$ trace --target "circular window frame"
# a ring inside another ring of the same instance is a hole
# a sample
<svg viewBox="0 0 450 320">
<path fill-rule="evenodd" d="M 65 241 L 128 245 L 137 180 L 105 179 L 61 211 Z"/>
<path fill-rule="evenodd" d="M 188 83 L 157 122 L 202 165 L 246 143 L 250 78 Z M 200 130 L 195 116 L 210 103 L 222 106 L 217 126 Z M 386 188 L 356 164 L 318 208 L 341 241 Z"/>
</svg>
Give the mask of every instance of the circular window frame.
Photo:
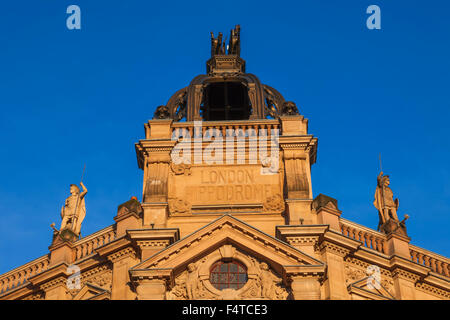
<svg viewBox="0 0 450 320">
<path fill-rule="evenodd" d="M 222 259 L 213 263 L 209 269 L 209 281 L 213 288 L 220 291 L 227 289 L 238 290 L 242 289 L 248 282 L 249 278 L 248 271 L 246 264 L 236 259 L 230 260 L 226 260 Z M 212 278 L 213 274 L 217 274 L 220 279 L 220 275 L 227 274 L 227 282 L 220 282 L 222 281 L 215 282 Z M 237 272 L 231 272 L 230 268 L 232 264 L 237 265 Z M 236 283 L 235 281 L 230 281 L 230 274 L 235 274 L 237 279 Z M 228 263 L 227 271 L 220 271 L 221 266 Z M 240 275 L 245 275 L 245 282 L 239 282 Z M 230 287 L 230 285 L 233 285 L 236 284 L 236 287 Z M 219 268 L 219 271 L 212 271 L 218 268 Z M 241 273 L 239 268 L 244 269 Z"/>
</svg>

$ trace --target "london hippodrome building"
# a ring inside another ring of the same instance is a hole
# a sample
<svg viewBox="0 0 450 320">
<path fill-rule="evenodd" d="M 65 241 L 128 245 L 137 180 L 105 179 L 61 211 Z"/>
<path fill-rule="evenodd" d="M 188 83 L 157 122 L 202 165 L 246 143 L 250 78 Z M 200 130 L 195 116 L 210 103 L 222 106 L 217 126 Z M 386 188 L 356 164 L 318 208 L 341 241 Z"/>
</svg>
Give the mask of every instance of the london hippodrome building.
<svg viewBox="0 0 450 320">
<path fill-rule="evenodd" d="M 211 36 L 211 57 L 206 64 L 206 73 L 196 76 L 187 86 L 176 91 L 166 104 L 158 107 L 153 118 L 145 124 L 145 138 L 135 144 L 138 167 L 143 170 L 143 186 L 142 203 L 135 197 L 118 206 L 113 225 L 81 238 L 68 219 L 62 228 L 54 229 L 48 253 L 0 276 L 0 299 L 58 299 L 62 300 L 145 299 L 199 300 L 204 299 L 296 299 L 386 299 L 450 299 L 449 258 L 413 245 L 407 233 L 405 220 L 400 221 L 397 215 L 398 202 L 392 200 L 392 192 L 382 173 L 378 178 L 374 214 L 378 211 L 380 221 L 378 232 L 343 218 L 337 200 L 322 194 L 313 197 L 310 170 L 316 159 L 318 139 L 308 132 L 308 120 L 301 115 L 294 102 L 286 101 L 276 89 L 261 83 L 257 76 L 246 72 L 245 62 L 240 56 L 240 27 L 232 30 L 228 43 L 222 42 L 222 34 Z M 211 151 L 212 141 L 218 142 Z"/>
</svg>

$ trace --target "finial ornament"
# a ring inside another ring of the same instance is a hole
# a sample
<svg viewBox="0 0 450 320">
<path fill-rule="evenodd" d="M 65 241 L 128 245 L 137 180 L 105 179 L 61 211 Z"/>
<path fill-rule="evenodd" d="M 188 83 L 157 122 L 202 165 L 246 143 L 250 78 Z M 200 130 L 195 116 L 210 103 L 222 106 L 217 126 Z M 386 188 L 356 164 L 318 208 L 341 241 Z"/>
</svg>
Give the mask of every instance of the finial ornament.
<svg viewBox="0 0 450 320">
<path fill-rule="evenodd" d="M 375 193 L 375 199 L 373 203 L 378 211 L 379 215 L 379 219 L 378 230 L 387 233 L 397 233 L 402 234 L 406 236 L 406 230 L 405 221 L 409 216 L 405 215 L 405 219 L 400 222 L 397 213 L 399 205 L 399 201 L 397 198 L 394 200 L 393 192 L 389 186 L 390 184 L 390 180 L 389 175 L 384 175 L 383 171 L 381 171 L 377 178 L 377 185 Z M 381 165 L 381 159 L 380 162 Z"/>
</svg>

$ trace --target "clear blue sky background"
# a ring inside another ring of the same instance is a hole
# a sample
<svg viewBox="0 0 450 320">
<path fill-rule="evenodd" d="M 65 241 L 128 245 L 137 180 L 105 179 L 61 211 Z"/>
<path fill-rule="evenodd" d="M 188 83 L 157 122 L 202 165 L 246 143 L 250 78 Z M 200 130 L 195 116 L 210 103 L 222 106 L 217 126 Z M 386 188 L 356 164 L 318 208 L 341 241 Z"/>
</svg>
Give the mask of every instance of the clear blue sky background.
<svg viewBox="0 0 450 320">
<path fill-rule="evenodd" d="M 118 205 L 135 195 L 142 199 L 142 173 L 137 166 L 134 143 L 144 137 L 143 123 L 152 117 L 155 107 L 166 102 L 175 91 L 187 85 L 194 76 L 205 72 L 205 64 L 210 52 L 209 31 L 228 33 L 236 23 L 242 26 L 242 56 L 247 62 L 247 71 L 258 75 L 262 82 L 278 89 L 287 100 L 295 101 L 303 115 L 309 119 L 309 131 L 319 138 L 318 159 L 312 170 L 314 196 L 322 193 L 336 198 L 345 218 L 375 229 L 379 218 L 372 204 L 378 170 L 378 153 L 382 153 L 384 171 L 391 176 L 391 187 L 400 201 L 400 218 L 405 212 L 411 217 L 407 224 L 412 243 L 449 257 L 450 199 L 450 101 L 449 84 L 450 68 L 449 1 L 311 1 L 203 1 L 34 1 L 9 1 L 2 3 L 0 18 L 0 273 L 47 253 L 52 234 L 49 223 L 60 224 L 59 211 L 69 193 L 69 184 L 79 182 L 84 162 L 87 167 L 84 181 L 89 190 L 86 200 L 88 212 L 81 232 L 86 235 L 112 224 Z M 80 5 L 82 13 L 82 29 L 74 32 L 66 28 L 66 7 L 71 4 Z M 382 30 L 366 29 L 366 9 L 371 3 L 381 6 Z"/>
</svg>

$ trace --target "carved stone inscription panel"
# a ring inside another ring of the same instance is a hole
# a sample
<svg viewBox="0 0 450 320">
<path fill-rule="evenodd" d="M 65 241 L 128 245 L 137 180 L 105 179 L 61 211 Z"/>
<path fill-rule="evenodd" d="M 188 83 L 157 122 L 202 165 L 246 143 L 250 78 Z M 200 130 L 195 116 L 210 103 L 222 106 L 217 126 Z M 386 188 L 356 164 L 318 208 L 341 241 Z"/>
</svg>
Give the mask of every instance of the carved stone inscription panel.
<svg viewBox="0 0 450 320">
<path fill-rule="evenodd" d="M 214 205 L 239 205 L 258 204 L 260 206 L 278 194 L 281 198 L 283 185 L 279 173 L 269 174 L 261 174 L 261 165 L 235 165 L 233 166 L 222 165 L 218 166 L 192 166 L 189 170 L 189 174 L 178 174 L 172 173 L 171 178 L 169 192 L 169 199 L 182 199 L 191 206 Z"/>
</svg>

